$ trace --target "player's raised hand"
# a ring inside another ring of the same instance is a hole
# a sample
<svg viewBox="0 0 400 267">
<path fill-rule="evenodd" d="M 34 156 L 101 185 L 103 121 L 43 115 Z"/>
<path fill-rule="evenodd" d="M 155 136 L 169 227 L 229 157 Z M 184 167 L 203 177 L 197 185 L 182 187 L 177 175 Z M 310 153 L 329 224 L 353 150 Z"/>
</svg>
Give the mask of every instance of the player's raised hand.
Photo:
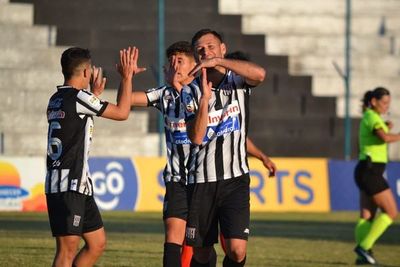
<svg viewBox="0 0 400 267">
<path fill-rule="evenodd" d="M 146 70 L 145 68 L 139 68 L 137 65 L 138 60 L 139 56 L 139 50 L 135 47 L 128 47 L 128 49 L 126 49 L 120 50 L 120 60 L 119 65 L 118 63 L 116 67 L 122 78 L 130 79 L 136 74 Z"/>
<path fill-rule="evenodd" d="M 212 98 L 211 97 L 212 91 L 211 93 L 212 86 L 212 82 L 208 82 L 207 77 L 207 72 L 206 68 L 202 68 L 201 70 L 202 72 L 201 79 L 202 97 L 208 99 Z"/>
<path fill-rule="evenodd" d="M 175 88 L 178 89 L 182 88 L 183 86 L 178 80 L 177 72 L 178 66 L 178 62 L 175 55 L 173 55 L 170 60 L 168 64 L 164 67 L 164 74 L 166 82 Z"/>
<path fill-rule="evenodd" d="M 219 58 L 212 58 L 208 59 L 201 60 L 201 62 L 199 63 L 190 71 L 189 76 L 196 76 L 199 71 L 203 68 L 212 68 L 216 66 L 217 66 Z"/>
<path fill-rule="evenodd" d="M 97 67 L 93 65 L 92 69 L 91 84 L 91 89 L 92 93 L 98 96 L 104 91 L 106 82 L 106 78 L 104 77 L 103 76 L 103 72 L 101 67 Z"/>
</svg>

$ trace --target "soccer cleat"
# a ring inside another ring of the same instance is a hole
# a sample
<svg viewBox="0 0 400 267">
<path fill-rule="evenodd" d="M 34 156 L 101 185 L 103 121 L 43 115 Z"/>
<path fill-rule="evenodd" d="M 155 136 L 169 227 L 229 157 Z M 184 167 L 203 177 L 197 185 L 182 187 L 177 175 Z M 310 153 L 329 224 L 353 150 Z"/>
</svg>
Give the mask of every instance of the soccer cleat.
<svg viewBox="0 0 400 267">
<path fill-rule="evenodd" d="M 361 247 L 360 246 L 356 246 L 354 250 L 356 253 L 356 254 L 361 258 L 356 260 L 356 263 L 358 265 L 365 264 L 370 264 L 374 265 L 378 263 L 377 262 L 370 252 L 366 250 L 365 250 Z M 357 263 L 358 262 L 359 260 L 359 263 Z"/>
</svg>

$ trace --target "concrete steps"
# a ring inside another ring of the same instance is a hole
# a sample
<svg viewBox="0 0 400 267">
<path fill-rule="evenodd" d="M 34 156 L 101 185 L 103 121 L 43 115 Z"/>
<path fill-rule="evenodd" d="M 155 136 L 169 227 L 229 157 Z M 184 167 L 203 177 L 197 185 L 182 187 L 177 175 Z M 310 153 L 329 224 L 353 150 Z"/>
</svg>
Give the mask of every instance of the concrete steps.
<svg viewBox="0 0 400 267">
<path fill-rule="evenodd" d="M 343 15 L 336 16 L 320 15 L 304 16 L 303 14 L 295 15 L 282 14 L 267 16 L 263 14 L 257 15 L 244 15 L 242 19 L 242 30 L 245 32 L 258 34 L 262 33 L 273 34 L 293 34 L 298 35 L 310 33 L 310 32 L 322 35 L 344 35 L 345 31 L 345 21 Z M 366 15 L 356 15 L 352 17 L 352 28 L 355 34 L 363 36 L 368 35 L 372 36 L 380 34 L 382 23 L 384 23 L 386 31 L 393 34 L 400 33 L 400 19 L 398 16 L 394 17 L 389 17 L 384 19 L 381 15 L 374 16 Z"/>
<path fill-rule="evenodd" d="M 0 40 L 0 47 L 5 48 L 46 48 L 55 44 L 56 33 L 55 29 L 51 26 L 37 26 L 6 24 L 8 25 L 2 24 L 0 26 L 1 37 Z"/>
<path fill-rule="evenodd" d="M 327 0 L 328 1 L 312 0 L 282 0 L 278 1 L 272 0 L 219 0 L 219 8 L 220 12 L 228 14 L 259 14 L 274 15 L 278 14 L 293 15 L 344 15 L 345 11 L 345 1 Z M 400 7 L 399 0 L 352 0 L 352 11 L 357 15 L 367 14 L 370 15 L 379 15 L 383 14 L 392 15 L 400 15 L 400 9 L 394 7 Z"/>
<path fill-rule="evenodd" d="M 11 4 L 3 2 L 0 1 L 0 25 L 6 24 L 9 25 L 16 25 L 14 24 L 21 25 L 32 25 L 33 21 L 33 6 L 28 4 L 23 4 L 15 3 Z"/>
<path fill-rule="evenodd" d="M 61 70 L 60 61 L 60 57 L 62 53 L 67 47 L 54 47 L 32 48 L 25 47 L 21 48 L 11 47 L 5 47 L 0 54 L 0 68 L 17 69 L 51 69 L 59 71 Z"/>
</svg>

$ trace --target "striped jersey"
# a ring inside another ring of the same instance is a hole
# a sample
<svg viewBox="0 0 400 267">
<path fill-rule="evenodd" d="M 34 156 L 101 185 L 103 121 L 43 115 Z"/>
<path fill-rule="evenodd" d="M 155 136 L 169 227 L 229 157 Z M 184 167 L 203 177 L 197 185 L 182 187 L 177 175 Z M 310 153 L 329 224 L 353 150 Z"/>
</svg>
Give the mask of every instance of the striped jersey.
<svg viewBox="0 0 400 267">
<path fill-rule="evenodd" d="M 246 84 L 244 78 L 228 70 L 218 87 L 212 89 L 212 94 L 209 104 L 209 110 L 208 123 L 205 137 L 195 154 L 190 167 L 190 172 L 189 183 L 196 183 L 213 182 L 232 178 L 240 176 L 249 172 L 246 149 L 246 138 L 248 129 L 249 115 L 249 99 L 251 91 L 250 86 Z M 196 110 L 198 109 L 201 92 L 199 87 L 200 79 L 195 79 L 189 86 L 185 86 L 182 92 L 182 98 L 185 108 L 185 116 L 186 120 L 194 119 Z"/>
<path fill-rule="evenodd" d="M 93 131 L 93 115 L 100 116 L 104 111 L 109 102 L 102 101 L 91 93 L 85 90 L 78 90 L 70 86 L 58 86 L 56 93 L 52 95 L 49 101 L 47 109 L 48 129 L 47 164 L 47 171 L 45 185 L 45 194 L 73 191 L 88 195 L 93 195 L 93 185 L 90 176 L 88 163 L 89 149 L 91 143 Z"/>
<path fill-rule="evenodd" d="M 169 86 L 161 86 L 161 87 L 148 90 L 146 94 L 148 101 L 148 106 L 152 106 L 158 109 L 162 114 L 163 118 L 167 150 L 167 162 L 163 173 L 164 181 L 167 182 L 173 181 L 174 182 L 180 182 L 187 183 L 188 163 L 190 161 L 191 149 L 195 149 L 191 143 L 186 130 L 185 115 L 185 111 L 183 108 L 180 94 L 177 90 Z"/>
</svg>

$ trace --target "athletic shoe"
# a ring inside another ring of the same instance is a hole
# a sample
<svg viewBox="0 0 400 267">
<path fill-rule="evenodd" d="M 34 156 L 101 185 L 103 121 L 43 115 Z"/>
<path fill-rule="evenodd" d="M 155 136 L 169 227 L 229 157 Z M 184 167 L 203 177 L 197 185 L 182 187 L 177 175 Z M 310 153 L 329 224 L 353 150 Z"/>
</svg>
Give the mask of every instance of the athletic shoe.
<svg viewBox="0 0 400 267">
<path fill-rule="evenodd" d="M 360 261 L 359 265 L 360 263 L 361 265 L 361 260 L 364 262 L 362 264 L 373 264 L 373 265 L 377 264 L 377 262 L 376 260 L 369 251 L 365 250 L 361 247 L 360 246 L 356 246 L 354 250 L 361 259 L 359 259 L 356 260 L 356 265 L 358 261 Z"/>
</svg>

